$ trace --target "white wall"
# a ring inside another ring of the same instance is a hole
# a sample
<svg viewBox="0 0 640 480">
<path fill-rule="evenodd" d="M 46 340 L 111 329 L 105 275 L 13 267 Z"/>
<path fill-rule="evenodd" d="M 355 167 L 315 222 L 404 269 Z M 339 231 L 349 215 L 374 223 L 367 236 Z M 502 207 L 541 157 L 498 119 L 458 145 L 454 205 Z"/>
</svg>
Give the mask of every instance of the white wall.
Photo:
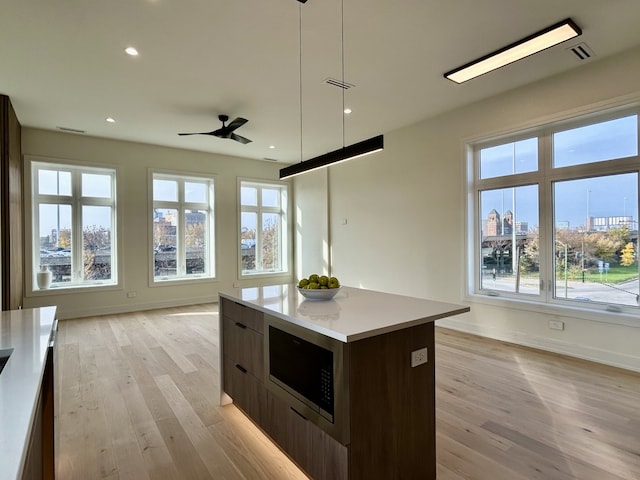
<svg viewBox="0 0 640 480">
<path fill-rule="evenodd" d="M 122 195 L 118 197 L 122 214 L 118 220 L 122 240 L 119 252 L 123 258 L 121 275 L 122 288 L 115 290 L 88 289 L 84 292 L 68 294 L 63 291 L 55 291 L 27 293 L 24 303 L 25 308 L 47 305 L 57 305 L 60 319 L 216 301 L 218 291 L 230 287 L 237 281 L 240 285 L 278 283 L 290 281 L 290 276 L 265 278 L 251 282 L 238 280 L 238 239 L 237 178 L 277 180 L 280 165 L 268 162 L 161 147 L 137 143 L 109 140 L 73 134 L 25 128 L 22 133 L 22 148 L 24 157 L 35 156 L 113 166 L 117 169 L 117 181 L 120 185 Z M 213 175 L 215 180 L 215 201 L 217 256 L 217 280 L 178 285 L 150 286 L 148 265 L 151 260 L 148 226 L 149 218 L 148 177 L 149 167 L 180 172 Z M 136 298 L 127 298 L 127 292 L 136 292 Z M 27 288 L 32 276 L 26 271 Z M 25 251 L 32 252 L 30 243 Z"/>
<path fill-rule="evenodd" d="M 302 234 L 320 237 L 328 229 L 331 233 L 332 271 L 346 285 L 459 303 L 471 303 L 471 313 L 439 321 L 440 325 L 583 357 L 640 371 L 640 318 L 637 328 L 569 317 L 560 318 L 565 322 L 565 331 L 551 331 L 547 325 L 551 316 L 533 311 L 487 305 L 465 298 L 465 222 L 464 145 L 466 140 L 511 131 L 626 100 L 640 101 L 640 48 L 613 58 L 580 66 L 569 73 L 485 100 L 385 135 L 385 151 L 331 168 L 324 189 L 330 200 L 329 217 L 306 215 L 306 197 L 311 188 L 317 198 L 318 184 L 309 185 L 307 180 L 294 180 L 297 205 L 305 219 Z M 303 271 L 315 262 L 306 255 L 298 258 Z"/>
<path fill-rule="evenodd" d="M 295 184 L 297 188 L 304 191 L 303 195 L 296 196 L 294 227 L 294 242 L 296 257 L 295 280 L 304 278 L 314 273 L 321 274 L 328 274 L 330 258 L 329 245 L 329 232 L 327 227 L 328 207 L 327 182 L 328 170 L 322 169 L 295 178 Z"/>
</svg>

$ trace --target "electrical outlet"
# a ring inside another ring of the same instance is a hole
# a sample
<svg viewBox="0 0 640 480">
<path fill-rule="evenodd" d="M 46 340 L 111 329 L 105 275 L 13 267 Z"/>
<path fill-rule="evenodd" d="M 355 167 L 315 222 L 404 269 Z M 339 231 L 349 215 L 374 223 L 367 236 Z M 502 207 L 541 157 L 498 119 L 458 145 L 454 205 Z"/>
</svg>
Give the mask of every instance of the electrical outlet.
<svg viewBox="0 0 640 480">
<path fill-rule="evenodd" d="M 559 320 L 549 320 L 549 328 L 555 330 L 560 330 L 560 331 L 564 330 L 564 322 Z"/>
<path fill-rule="evenodd" d="M 128 292 L 127 293 L 127 298 L 133 298 L 137 297 L 137 292 L 135 291 L 130 291 Z"/>
<path fill-rule="evenodd" d="M 411 352 L 411 367 L 415 367 L 424 364 L 428 362 L 428 351 L 427 347 Z"/>
</svg>

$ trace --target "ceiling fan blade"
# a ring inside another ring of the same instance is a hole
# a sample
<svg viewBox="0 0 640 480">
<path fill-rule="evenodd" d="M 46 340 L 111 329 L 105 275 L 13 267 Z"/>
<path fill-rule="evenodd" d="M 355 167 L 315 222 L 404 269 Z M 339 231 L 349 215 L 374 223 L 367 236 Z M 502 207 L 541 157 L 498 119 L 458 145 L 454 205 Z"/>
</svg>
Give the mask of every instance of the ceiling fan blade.
<svg viewBox="0 0 640 480">
<path fill-rule="evenodd" d="M 248 122 L 248 120 L 240 117 L 238 117 L 235 119 L 226 126 L 226 129 L 230 132 L 231 132 Z"/>
<path fill-rule="evenodd" d="M 188 135 L 212 135 L 215 133 L 213 132 L 194 132 L 190 133 L 179 133 L 177 134 L 181 136 Z"/>
<path fill-rule="evenodd" d="M 239 142 L 243 144 L 247 144 L 253 141 L 249 139 L 238 135 L 233 133 L 231 133 L 229 137 L 227 137 L 231 139 Z"/>
</svg>

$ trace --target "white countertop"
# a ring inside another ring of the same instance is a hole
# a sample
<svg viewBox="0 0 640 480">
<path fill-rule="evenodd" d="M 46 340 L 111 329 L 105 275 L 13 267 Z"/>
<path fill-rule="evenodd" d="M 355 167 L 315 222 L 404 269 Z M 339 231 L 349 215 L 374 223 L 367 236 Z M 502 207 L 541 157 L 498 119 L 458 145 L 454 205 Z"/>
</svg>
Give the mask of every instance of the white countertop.
<svg viewBox="0 0 640 480">
<path fill-rule="evenodd" d="M 2 311 L 0 318 L 0 350 L 14 348 L 13 352 L 0 375 L 0 480 L 14 480 L 21 477 L 36 404 L 44 372 L 46 356 L 56 311 L 55 307 L 40 308 L 9 311 Z"/>
<path fill-rule="evenodd" d="M 351 342 L 433 321 L 442 318 L 467 312 L 471 309 L 467 306 L 348 287 L 343 287 L 331 301 L 315 301 L 304 299 L 293 283 L 269 286 L 231 289 L 220 292 L 220 296 L 233 300 L 274 316 L 344 342 Z"/>
</svg>

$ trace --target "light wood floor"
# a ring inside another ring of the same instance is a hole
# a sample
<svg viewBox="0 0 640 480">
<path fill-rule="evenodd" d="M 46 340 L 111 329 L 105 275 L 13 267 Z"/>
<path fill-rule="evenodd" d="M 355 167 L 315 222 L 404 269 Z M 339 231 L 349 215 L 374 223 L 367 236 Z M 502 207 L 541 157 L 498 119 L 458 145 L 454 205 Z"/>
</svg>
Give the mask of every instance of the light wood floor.
<svg viewBox="0 0 640 480">
<path fill-rule="evenodd" d="M 233 406 L 218 407 L 219 389 L 218 381 L 217 304 L 63 321 L 59 325 L 56 389 L 57 427 L 57 475 L 61 480 L 124 479 L 230 479 L 302 479 L 307 478 Z M 491 480 L 640 479 L 640 374 L 630 372 L 446 330 L 436 329 L 438 480 L 482 479 Z"/>
</svg>

